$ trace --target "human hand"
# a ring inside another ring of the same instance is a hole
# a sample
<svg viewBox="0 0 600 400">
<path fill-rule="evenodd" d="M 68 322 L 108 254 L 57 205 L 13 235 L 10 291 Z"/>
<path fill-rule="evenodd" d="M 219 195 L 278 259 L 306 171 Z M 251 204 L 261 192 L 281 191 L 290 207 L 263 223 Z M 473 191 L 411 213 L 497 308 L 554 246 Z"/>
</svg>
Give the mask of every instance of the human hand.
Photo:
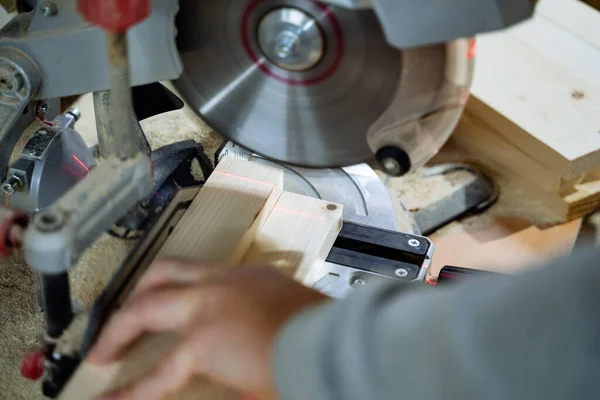
<svg viewBox="0 0 600 400">
<path fill-rule="evenodd" d="M 222 266 L 205 266 L 174 261 L 161 261 L 154 264 L 121 310 L 112 317 L 89 356 L 88 361 L 99 366 L 114 362 L 131 343 L 145 333 L 178 333 L 183 339 L 173 352 L 162 360 L 153 372 L 122 392 L 115 394 L 115 398 L 152 400 L 181 390 L 193 376 L 203 376 L 243 393 L 249 393 L 261 399 L 276 398 L 271 365 L 273 345 L 277 334 L 287 320 L 299 311 L 327 300 L 325 296 L 286 277 L 269 267 L 256 268 L 250 267 L 232 269 Z"/>
</svg>

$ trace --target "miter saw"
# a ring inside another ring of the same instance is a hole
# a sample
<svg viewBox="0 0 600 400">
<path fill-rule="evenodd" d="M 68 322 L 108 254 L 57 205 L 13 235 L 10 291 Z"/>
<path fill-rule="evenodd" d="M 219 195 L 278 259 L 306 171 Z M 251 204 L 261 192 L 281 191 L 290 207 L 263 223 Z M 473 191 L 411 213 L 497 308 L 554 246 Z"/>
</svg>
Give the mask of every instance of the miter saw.
<svg viewBox="0 0 600 400">
<path fill-rule="evenodd" d="M 101 234 L 110 229 L 125 235 L 138 229 L 148 238 L 147 223 L 154 227 L 164 215 L 152 212 L 173 206 L 182 186 L 202 184 L 201 180 L 187 175 L 193 162 L 200 163 L 204 177 L 210 174 L 210 164 L 196 143 L 182 143 L 152 153 L 138 121 L 147 113 L 148 96 L 155 100 L 173 98 L 156 82 L 171 81 L 181 96 L 214 130 L 266 160 L 297 167 L 343 167 L 375 159 L 385 173 L 398 176 L 426 163 L 447 140 L 467 101 L 473 70 L 473 35 L 506 27 L 532 16 L 534 2 L 529 0 L 455 0 L 451 6 L 438 0 L 161 0 L 17 0 L 9 3 L 18 11 L 0 32 L 0 175 L 6 202 L 34 217 L 24 236 L 26 262 L 40 275 L 47 324 L 46 339 L 49 355 L 72 319 L 67 273 L 83 252 Z M 93 92 L 99 143 L 98 157 L 94 157 L 74 129 L 78 110 L 59 110 L 59 98 Z M 46 393 L 55 395 L 71 369 L 59 355 L 46 366 L 51 372 Z M 424 258 L 431 249 L 417 238 L 406 238 L 404 245 Z M 364 234 L 350 229 L 340 246 L 354 242 Z M 21 234 L 9 234 L 6 246 L 20 242 Z M 24 217 L 8 219 L 22 228 Z M 409 277 L 399 268 L 397 277 Z"/>
</svg>

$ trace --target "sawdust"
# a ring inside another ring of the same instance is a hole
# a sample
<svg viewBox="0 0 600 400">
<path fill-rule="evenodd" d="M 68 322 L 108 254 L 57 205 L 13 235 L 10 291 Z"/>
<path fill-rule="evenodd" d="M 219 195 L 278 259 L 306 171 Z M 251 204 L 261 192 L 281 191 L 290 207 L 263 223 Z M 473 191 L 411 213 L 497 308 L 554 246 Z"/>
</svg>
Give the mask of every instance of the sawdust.
<svg viewBox="0 0 600 400">
<path fill-rule="evenodd" d="M 38 307 L 36 297 L 36 282 L 35 275 L 22 261 L 22 257 L 16 256 L 0 260 L 0 333 L 0 350 L 2 354 L 0 361 L 0 399 L 42 399 L 40 384 L 21 378 L 19 367 L 23 354 L 29 349 L 40 344 L 43 331 L 43 314 Z M 85 307 L 89 307 L 100 293 L 116 269 L 124 258 L 131 243 L 105 235 L 82 256 L 81 260 L 70 274 L 74 300 Z"/>
<path fill-rule="evenodd" d="M 540 227 L 546 227 L 559 223 L 558 219 L 549 208 L 531 198 L 523 188 L 503 176 L 488 170 L 478 164 L 477 155 L 471 154 L 451 141 L 431 161 L 430 165 L 444 163 L 463 162 L 475 165 L 489 176 L 499 186 L 500 194 L 498 202 L 482 215 L 465 218 L 461 223 L 462 229 L 471 227 L 475 230 L 480 230 L 493 225 L 498 217 L 520 217 L 528 220 Z M 392 178 L 384 180 L 392 198 L 395 204 L 402 203 L 409 209 L 416 209 L 432 203 L 455 191 L 458 185 L 463 185 L 468 183 L 466 176 L 458 173 L 434 179 L 429 182 L 418 179 L 421 172 L 417 172 L 406 177 L 400 178 Z M 440 234 L 451 233 L 451 229 L 457 229 L 456 224 L 441 229 Z"/>
<path fill-rule="evenodd" d="M 182 109 L 158 115 L 150 118 L 141 122 L 142 128 L 146 134 L 153 150 L 175 142 L 186 140 L 194 140 L 202 145 L 208 158 L 214 163 L 214 156 L 217 151 L 225 141 L 223 137 L 219 135 L 200 118 L 195 111 L 186 104 Z M 171 83 L 167 82 L 162 82 L 166 87 L 181 98 L 181 96 Z"/>
<path fill-rule="evenodd" d="M 0 350 L 3 354 L 0 358 L 0 398 L 5 399 L 32 399 L 41 398 L 39 386 L 28 381 L 21 377 L 19 369 L 20 362 L 25 351 L 40 343 L 41 335 L 43 328 L 43 315 L 38 309 L 36 298 L 36 283 L 34 273 L 20 261 L 22 257 L 15 257 L 0 259 L 0 333 Z"/>
<path fill-rule="evenodd" d="M 206 178 L 198 160 L 194 159 L 191 164 L 190 171 L 190 172 L 192 176 L 196 182 L 200 182 L 206 180 Z"/>
<path fill-rule="evenodd" d="M 86 308 L 92 305 L 94 301 L 109 281 L 115 270 L 124 260 L 128 251 L 134 242 L 117 239 L 105 233 L 87 252 L 84 253 L 76 267 L 72 269 L 70 274 L 71 282 L 71 290 L 74 300 Z"/>
<path fill-rule="evenodd" d="M 424 177 L 423 170 L 417 170 L 417 171 L 405 177 L 397 179 L 391 179 L 387 182 L 387 186 L 391 193 L 401 199 L 407 209 L 411 212 L 415 212 L 429 205 L 441 200 L 449 194 L 469 184 L 475 179 L 474 176 L 466 171 L 457 171 L 442 175 L 430 177 Z"/>
<path fill-rule="evenodd" d="M 218 135 L 208 126 L 191 110 L 186 108 L 155 116 L 141 122 L 143 129 L 147 136 L 152 148 L 157 149 L 174 142 L 186 140 L 194 140 L 203 145 L 206 155 L 212 160 L 216 152 L 224 141 L 224 139 Z"/>
</svg>

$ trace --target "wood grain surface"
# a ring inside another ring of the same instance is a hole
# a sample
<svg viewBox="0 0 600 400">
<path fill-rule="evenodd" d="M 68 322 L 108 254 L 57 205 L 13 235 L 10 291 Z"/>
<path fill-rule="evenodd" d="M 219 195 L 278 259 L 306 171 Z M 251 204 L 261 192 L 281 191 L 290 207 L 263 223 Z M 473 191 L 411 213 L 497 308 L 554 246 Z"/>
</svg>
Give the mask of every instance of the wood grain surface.
<svg viewBox="0 0 600 400">
<path fill-rule="evenodd" d="M 478 41 L 475 79 L 472 89 L 473 97 L 468 106 L 468 111 L 492 126 L 508 141 L 525 153 L 565 179 L 570 179 L 600 168 L 600 114 L 597 110 L 600 99 L 600 78 L 597 72 L 600 65 L 600 51 L 597 46 L 599 16 L 596 10 L 571 0 L 542 0 L 538 6 L 539 11 L 533 19 L 508 30 L 479 36 Z M 562 24 L 558 22 L 557 13 L 569 21 Z M 581 7 L 588 11 L 582 14 Z"/>
</svg>

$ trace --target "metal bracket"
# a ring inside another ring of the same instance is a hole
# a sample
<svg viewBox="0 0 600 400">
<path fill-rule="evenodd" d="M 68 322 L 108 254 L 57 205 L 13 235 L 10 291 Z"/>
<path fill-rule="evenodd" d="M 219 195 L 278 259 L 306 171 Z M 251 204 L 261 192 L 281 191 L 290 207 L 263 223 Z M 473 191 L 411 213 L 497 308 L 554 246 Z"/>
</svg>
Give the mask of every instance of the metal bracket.
<svg viewBox="0 0 600 400">
<path fill-rule="evenodd" d="M 102 29 L 91 25 L 81 17 L 77 9 L 75 0 L 53 0 L 55 12 L 45 13 L 41 3 L 33 12 L 18 14 L 0 31 L 0 47 L 10 46 L 19 49 L 35 60 L 44 78 L 36 98 L 44 99 L 76 95 L 109 89 L 108 60 L 105 35 Z M 128 34 L 131 62 L 131 76 L 132 86 L 142 85 L 159 81 L 176 79 L 182 73 L 182 66 L 175 40 L 176 35 L 175 18 L 179 5 L 178 0 L 151 0 L 152 12 L 148 19 L 132 28 Z"/>
<path fill-rule="evenodd" d="M 150 157 L 139 153 L 136 157 L 127 160 L 111 159 L 107 160 L 91 171 L 90 175 L 78 184 L 49 209 L 36 215 L 25 237 L 24 247 L 26 260 L 29 266 L 38 272 L 45 274 L 59 274 L 68 271 L 78 260 L 82 252 L 98 238 L 100 234 L 107 231 L 113 224 L 139 202 L 150 196 L 152 189 L 152 170 Z"/>
<path fill-rule="evenodd" d="M 0 47 L 0 177 L 4 176 L 14 147 L 23 131 L 12 129 L 23 113 L 32 98 L 36 93 L 41 83 L 41 76 L 36 64 L 26 55 L 18 49 L 6 47 Z"/>
</svg>

